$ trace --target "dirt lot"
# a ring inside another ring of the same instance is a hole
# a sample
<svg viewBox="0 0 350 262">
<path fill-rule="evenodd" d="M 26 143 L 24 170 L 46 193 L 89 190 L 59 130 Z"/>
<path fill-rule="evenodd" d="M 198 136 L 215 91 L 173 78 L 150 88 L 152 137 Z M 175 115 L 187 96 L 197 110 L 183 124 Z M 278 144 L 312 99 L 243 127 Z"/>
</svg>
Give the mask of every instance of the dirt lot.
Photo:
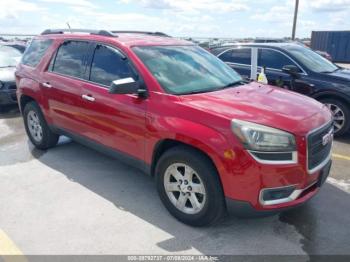
<svg viewBox="0 0 350 262">
<path fill-rule="evenodd" d="M 158 198 L 153 180 L 134 169 L 119 162 L 62 137 L 58 146 L 48 151 L 38 151 L 28 142 L 19 113 L 14 107 L 0 114 L 0 254 L 176 254 L 331 254 L 350 254 L 349 228 L 350 218 L 350 134 L 335 142 L 333 155 L 334 163 L 330 177 L 319 194 L 303 207 L 275 216 L 258 219 L 240 219 L 233 217 L 227 217 L 218 225 L 207 228 L 192 228 L 176 221 L 165 209 Z"/>
</svg>

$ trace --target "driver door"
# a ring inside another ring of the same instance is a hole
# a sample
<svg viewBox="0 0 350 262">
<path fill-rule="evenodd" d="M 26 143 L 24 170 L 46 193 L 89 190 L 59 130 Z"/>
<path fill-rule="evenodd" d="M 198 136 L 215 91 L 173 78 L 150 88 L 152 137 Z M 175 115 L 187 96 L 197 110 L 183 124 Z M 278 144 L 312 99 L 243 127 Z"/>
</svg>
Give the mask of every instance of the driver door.
<svg viewBox="0 0 350 262">
<path fill-rule="evenodd" d="M 83 84 L 81 97 L 82 101 L 82 117 L 84 125 L 82 132 L 84 136 L 109 148 L 126 154 L 140 160 L 144 160 L 144 137 L 146 132 L 145 123 L 145 117 L 148 100 L 140 98 L 136 95 L 127 94 L 123 95 L 119 94 L 109 94 L 109 87 L 113 81 L 126 78 L 131 77 L 136 81 L 138 77 L 125 56 L 118 50 L 109 46 L 101 44 L 96 44 L 91 53 L 88 81 Z"/>
</svg>

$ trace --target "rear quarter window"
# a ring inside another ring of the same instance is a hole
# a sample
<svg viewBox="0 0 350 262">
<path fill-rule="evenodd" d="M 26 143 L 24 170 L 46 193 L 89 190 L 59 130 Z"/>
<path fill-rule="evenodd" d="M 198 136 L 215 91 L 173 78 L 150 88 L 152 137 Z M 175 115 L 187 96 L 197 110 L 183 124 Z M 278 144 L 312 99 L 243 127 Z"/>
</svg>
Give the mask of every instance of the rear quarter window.
<svg viewBox="0 0 350 262">
<path fill-rule="evenodd" d="M 49 47 L 52 43 L 52 39 L 46 39 L 44 40 L 40 39 L 36 39 L 31 42 L 29 46 L 25 51 L 22 58 L 21 63 L 32 67 L 36 67 L 39 63 Z"/>
</svg>

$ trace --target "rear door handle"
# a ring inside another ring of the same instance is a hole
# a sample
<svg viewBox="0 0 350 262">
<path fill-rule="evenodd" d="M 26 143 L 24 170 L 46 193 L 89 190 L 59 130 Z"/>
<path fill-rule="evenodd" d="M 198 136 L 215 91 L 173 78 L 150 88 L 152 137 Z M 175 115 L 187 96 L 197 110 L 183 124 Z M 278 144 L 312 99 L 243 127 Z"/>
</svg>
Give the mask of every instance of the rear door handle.
<svg viewBox="0 0 350 262">
<path fill-rule="evenodd" d="M 52 86 L 49 82 L 45 82 L 41 84 L 43 85 L 41 86 L 48 88 L 52 88 Z"/>
<path fill-rule="evenodd" d="M 82 97 L 83 99 L 88 101 L 93 102 L 95 101 L 95 98 L 90 95 L 82 95 Z"/>
</svg>

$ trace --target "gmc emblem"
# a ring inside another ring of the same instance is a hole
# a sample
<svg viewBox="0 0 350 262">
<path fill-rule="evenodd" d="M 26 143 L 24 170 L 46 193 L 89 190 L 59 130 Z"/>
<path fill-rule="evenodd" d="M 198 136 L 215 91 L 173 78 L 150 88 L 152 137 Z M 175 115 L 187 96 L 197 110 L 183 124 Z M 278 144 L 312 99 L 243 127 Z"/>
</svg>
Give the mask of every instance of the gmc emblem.
<svg viewBox="0 0 350 262">
<path fill-rule="evenodd" d="M 322 145 L 325 146 L 330 142 L 333 140 L 333 130 L 332 128 L 329 132 L 322 137 Z"/>
</svg>

